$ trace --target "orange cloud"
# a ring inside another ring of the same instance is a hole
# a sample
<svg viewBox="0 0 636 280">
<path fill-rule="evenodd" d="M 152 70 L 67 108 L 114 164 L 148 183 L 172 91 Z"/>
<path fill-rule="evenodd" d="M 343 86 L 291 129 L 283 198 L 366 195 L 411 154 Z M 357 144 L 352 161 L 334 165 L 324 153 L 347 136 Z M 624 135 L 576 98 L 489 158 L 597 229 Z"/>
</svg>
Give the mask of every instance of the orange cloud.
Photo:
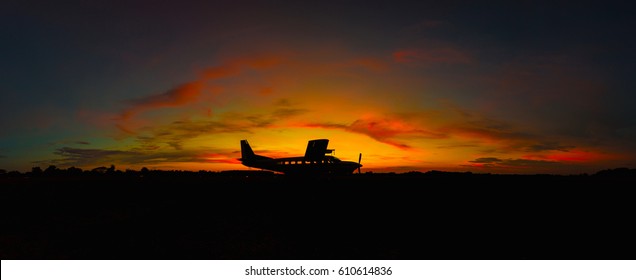
<svg viewBox="0 0 636 280">
<path fill-rule="evenodd" d="M 369 117 L 356 120 L 349 125 L 326 123 L 312 123 L 301 125 L 307 127 L 334 128 L 362 134 L 366 135 L 380 142 L 402 149 L 411 149 L 411 146 L 400 141 L 399 138 L 412 138 L 439 139 L 448 138 L 446 134 L 436 132 L 425 129 L 416 124 L 404 119 L 397 117 L 386 117 L 382 118 Z"/>
<path fill-rule="evenodd" d="M 210 163 L 221 163 L 234 164 L 238 164 L 242 163 L 235 157 L 232 157 L 233 154 L 221 153 L 204 153 L 204 154 L 197 156 L 203 161 L 201 162 Z"/>
</svg>

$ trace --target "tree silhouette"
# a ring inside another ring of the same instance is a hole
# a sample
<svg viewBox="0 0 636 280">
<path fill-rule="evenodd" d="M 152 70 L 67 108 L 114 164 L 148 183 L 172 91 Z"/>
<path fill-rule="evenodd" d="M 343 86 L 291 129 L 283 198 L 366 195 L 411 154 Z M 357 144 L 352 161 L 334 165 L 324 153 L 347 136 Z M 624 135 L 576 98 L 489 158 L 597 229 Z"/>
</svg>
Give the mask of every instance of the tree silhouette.
<svg viewBox="0 0 636 280">
<path fill-rule="evenodd" d="M 37 167 L 33 167 L 31 171 L 34 176 L 38 176 L 42 174 L 43 173 L 42 169 L 38 166 Z"/>
</svg>

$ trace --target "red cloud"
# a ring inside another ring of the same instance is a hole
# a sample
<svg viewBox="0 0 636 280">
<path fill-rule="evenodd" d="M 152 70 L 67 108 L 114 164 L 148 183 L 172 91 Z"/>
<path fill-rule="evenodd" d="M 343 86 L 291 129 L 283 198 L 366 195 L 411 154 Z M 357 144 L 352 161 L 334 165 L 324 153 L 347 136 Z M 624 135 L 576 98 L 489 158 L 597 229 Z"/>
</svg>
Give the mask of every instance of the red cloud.
<svg viewBox="0 0 636 280">
<path fill-rule="evenodd" d="M 537 154 L 525 155 L 524 158 L 533 159 L 538 158 L 556 161 L 563 162 L 590 162 L 606 160 L 621 158 L 615 155 L 597 152 L 593 151 L 575 150 L 571 150 L 569 151 L 552 151 L 546 154 Z"/>
<path fill-rule="evenodd" d="M 409 145 L 403 143 L 395 138 L 408 137 L 434 139 L 440 139 L 447 138 L 447 135 L 424 129 L 403 119 L 385 117 L 387 118 L 370 118 L 358 119 L 349 125 L 322 123 L 303 124 L 304 128 L 305 127 L 335 128 L 366 135 L 380 142 L 402 149 L 411 149 Z"/>
<path fill-rule="evenodd" d="M 129 102 L 133 105 L 122 113 L 122 118 L 127 119 L 140 112 L 145 110 L 166 107 L 174 107 L 183 105 L 195 101 L 201 93 L 203 86 L 202 82 L 198 81 L 187 83 L 160 94 L 148 96 L 143 98 L 136 99 Z"/>
<path fill-rule="evenodd" d="M 202 162 L 211 163 L 225 163 L 236 164 L 240 164 L 240 162 L 237 158 L 231 157 L 231 154 L 213 153 L 205 153 L 198 156 L 198 157 Z"/>
<path fill-rule="evenodd" d="M 202 73 L 203 79 L 184 84 L 160 94 L 153 95 L 130 101 L 132 105 L 121 114 L 122 119 L 127 119 L 140 112 L 146 110 L 167 107 L 172 107 L 181 106 L 196 101 L 201 94 L 204 86 L 205 79 L 217 79 L 239 75 L 243 69 L 247 68 L 256 69 L 261 69 L 271 67 L 280 63 L 281 59 L 277 56 L 264 56 L 262 57 L 230 60 L 219 66 L 209 68 Z"/>
</svg>

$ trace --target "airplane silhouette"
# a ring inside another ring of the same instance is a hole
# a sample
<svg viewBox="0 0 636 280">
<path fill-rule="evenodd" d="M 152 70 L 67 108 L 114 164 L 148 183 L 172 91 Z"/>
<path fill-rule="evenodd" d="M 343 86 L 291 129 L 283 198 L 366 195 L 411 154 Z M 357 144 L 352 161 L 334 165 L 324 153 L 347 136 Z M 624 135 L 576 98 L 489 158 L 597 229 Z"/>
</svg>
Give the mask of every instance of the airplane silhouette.
<svg viewBox="0 0 636 280">
<path fill-rule="evenodd" d="M 343 161 L 332 155 L 334 149 L 327 149 L 329 139 L 315 139 L 309 140 L 304 156 L 281 158 L 272 158 L 255 154 L 252 149 L 247 140 L 241 140 L 241 156 L 240 160 L 244 166 L 279 172 L 286 174 L 297 175 L 318 174 L 325 175 L 332 174 L 337 175 L 350 174 L 357 169 L 359 174 L 362 166 L 360 163 L 362 154 L 360 153 L 359 158 L 357 163 L 352 161 Z"/>
</svg>

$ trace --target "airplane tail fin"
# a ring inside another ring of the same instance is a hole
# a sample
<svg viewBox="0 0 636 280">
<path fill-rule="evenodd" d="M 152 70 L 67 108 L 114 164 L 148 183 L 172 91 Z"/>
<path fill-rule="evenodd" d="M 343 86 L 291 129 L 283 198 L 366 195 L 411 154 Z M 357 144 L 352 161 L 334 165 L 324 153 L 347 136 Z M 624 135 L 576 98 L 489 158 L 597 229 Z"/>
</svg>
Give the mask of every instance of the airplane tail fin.
<svg viewBox="0 0 636 280">
<path fill-rule="evenodd" d="M 241 159 L 244 160 L 248 160 L 254 158 L 256 156 L 252 149 L 247 140 L 242 140 L 240 141 L 241 145 Z"/>
<path fill-rule="evenodd" d="M 242 140 L 240 141 L 241 145 L 241 157 L 240 161 L 247 162 L 245 161 L 263 160 L 267 160 L 272 158 L 264 156 L 263 156 L 255 154 L 252 149 L 247 140 Z"/>
<path fill-rule="evenodd" d="M 328 150 L 327 148 L 329 140 L 327 139 L 316 139 L 308 141 L 307 149 L 306 150 L 305 155 L 305 160 L 314 161 L 314 160 L 318 160 L 319 161 L 323 159 L 327 153 L 330 153 L 334 150 Z"/>
</svg>

